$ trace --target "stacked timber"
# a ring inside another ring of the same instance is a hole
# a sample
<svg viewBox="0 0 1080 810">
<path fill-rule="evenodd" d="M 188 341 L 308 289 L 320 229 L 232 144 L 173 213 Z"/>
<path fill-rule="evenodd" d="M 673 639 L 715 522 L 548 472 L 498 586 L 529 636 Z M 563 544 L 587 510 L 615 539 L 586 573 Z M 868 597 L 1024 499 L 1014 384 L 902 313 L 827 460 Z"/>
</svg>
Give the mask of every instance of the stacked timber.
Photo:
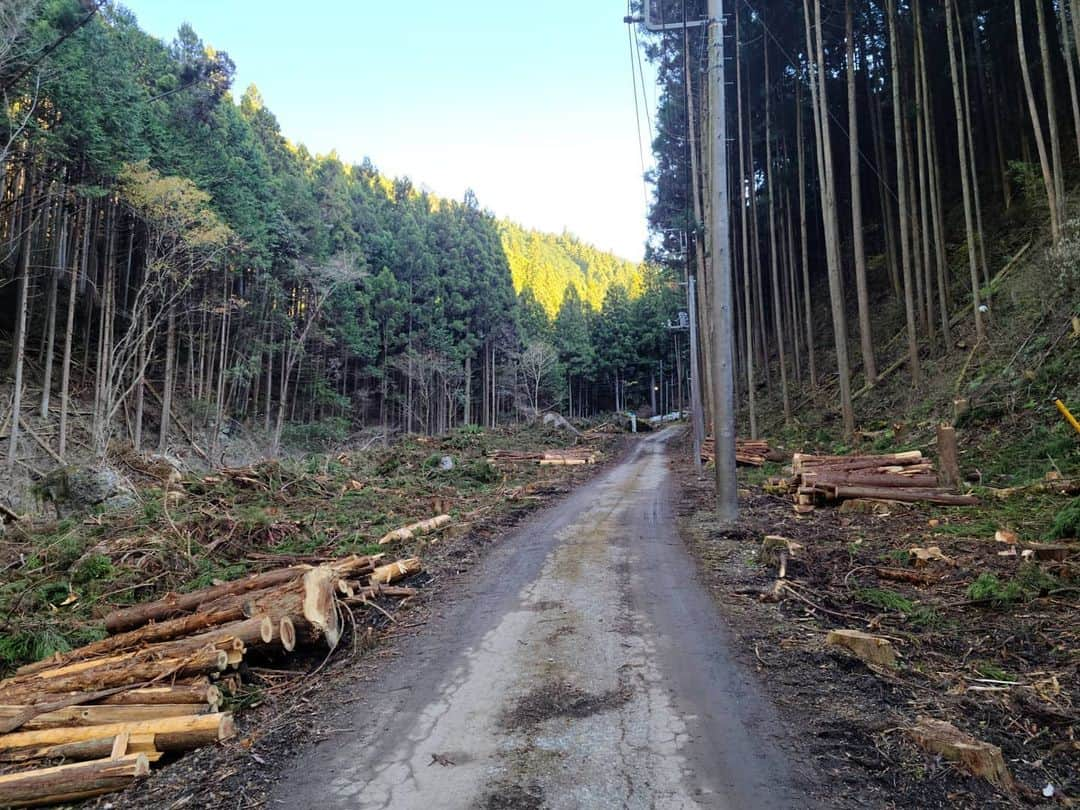
<svg viewBox="0 0 1080 810">
<path fill-rule="evenodd" d="M 762 467 L 766 461 L 777 461 L 782 459 L 782 455 L 771 448 L 766 440 L 750 440 L 736 439 L 736 464 L 744 466 Z M 701 456 L 703 462 L 715 462 L 714 439 L 708 435 L 702 443 Z"/>
<path fill-rule="evenodd" d="M 413 589 L 393 584 L 422 570 L 418 557 L 383 565 L 381 556 L 352 556 L 319 565 L 296 565 L 182 594 L 170 593 L 160 599 L 110 612 L 104 619 L 109 636 L 97 642 L 23 666 L 11 677 L 0 681 L 0 808 L 69 802 L 120 790 L 143 776 L 166 754 L 185 752 L 234 736 L 232 713 L 221 710 L 225 696 L 240 687 L 240 665 L 253 656 L 288 653 L 304 645 L 335 649 L 343 633 L 343 607 L 361 607 L 380 597 L 401 599 L 415 595 Z"/>
<path fill-rule="evenodd" d="M 495 461 L 518 462 L 535 462 L 542 466 L 571 466 L 593 464 L 597 462 L 599 454 L 596 450 L 586 447 L 573 447 L 568 449 L 545 451 L 535 451 L 493 450 L 486 455 L 489 459 Z"/>
<path fill-rule="evenodd" d="M 972 505 L 978 502 L 973 496 L 959 494 L 942 485 L 931 461 L 917 450 L 892 454 L 836 456 L 794 454 L 792 467 L 793 477 L 772 482 L 772 491 L 785 491 L 795 497 L 797 512 L 808 513 L 819 505 L 858 499 L 914 503 L 919 502 L 940 505 Z"/>
</svg>

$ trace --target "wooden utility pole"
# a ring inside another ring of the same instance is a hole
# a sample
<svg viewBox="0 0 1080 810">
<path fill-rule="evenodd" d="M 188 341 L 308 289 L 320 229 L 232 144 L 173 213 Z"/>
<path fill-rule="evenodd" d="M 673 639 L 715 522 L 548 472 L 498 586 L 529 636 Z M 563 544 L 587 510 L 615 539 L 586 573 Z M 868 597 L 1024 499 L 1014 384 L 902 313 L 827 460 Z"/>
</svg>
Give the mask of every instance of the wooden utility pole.
<svg viewBox="0 0 1080 810">
<path fill-rule="evenodd" d="M 696 277 L 690 274 L 687 282 L 688 292 L 690 347 L 691 416 L 693 433 L 693 446 L 695 469 L 701 472 L 701 453 L 704 436 L 704 425 L 699 375 L 698 355 Z"/>
<path fill-rule="evenodd" d="M 735 444 L 734 324 L 732 278 L 732 260 L 730 246 L 730 209 L 727 170 L 727 142 L 723 12 L 723 0 L 708 0 L 708 24 L 710 47 L 708 88 L 712 123 L 710 248 L 713 271 L 711 287 L 713 316 L 715 320 L 713 334 L 713 423 L 715 440 L 717 517 L 721 523 L 733 523 L 738 515 Z"/>
</svg>

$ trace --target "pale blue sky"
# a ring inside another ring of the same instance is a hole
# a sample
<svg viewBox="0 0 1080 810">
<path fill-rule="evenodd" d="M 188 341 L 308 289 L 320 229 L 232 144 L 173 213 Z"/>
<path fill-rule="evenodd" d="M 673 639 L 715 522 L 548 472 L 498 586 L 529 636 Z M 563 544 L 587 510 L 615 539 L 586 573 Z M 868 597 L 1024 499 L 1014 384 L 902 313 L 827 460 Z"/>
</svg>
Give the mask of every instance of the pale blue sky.
<svg viewBox="0 0 1080 810">
<path fill-rule="evenodd" d="M 126 0 L 145 30 L 167 41 L 186 20 L 209 45 L 228 52 L 238 66 L 235 93 L 255 82 L 289 138 L 321 154 L 336 148 L 343 160 L 358 162 L 368 155 L 385 174 L 407 175 L 442 196 L 460 198 L 472 186 L 484 207 L 533 228 L 557 232 L 567 228 L 586 240 L 631 259 L 641 259 L 646 234 L 644 197 L 634 111 L 624 0 L 500 0 L 387 2 L 383 0 L 311 0 L 303 4 L 246 0 Z M 656 87 L 645 65 L 649 110 L 655 113 Z"/>
</svg>

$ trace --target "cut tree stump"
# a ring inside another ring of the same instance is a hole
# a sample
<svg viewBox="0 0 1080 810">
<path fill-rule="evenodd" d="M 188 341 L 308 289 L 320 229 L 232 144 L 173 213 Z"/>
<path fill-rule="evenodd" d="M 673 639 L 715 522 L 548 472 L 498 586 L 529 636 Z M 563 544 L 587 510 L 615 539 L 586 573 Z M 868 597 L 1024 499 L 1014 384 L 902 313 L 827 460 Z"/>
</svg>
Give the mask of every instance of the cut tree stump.
<svg viewBox="0 0 1080 810">
<path fill-rule="evenodd" d="M 948 487 L 955 487 L 961 483 L 961 474 L 959 466 L 956 432 L 953 426 L 941 424 L 937 428 L 937 443 L 938 459 L 942 484 Z"/>
<path fill-rule="evenodd" d="M 851 652 L 866 663 L 890 669 L 896 668 L 896 655 L 891 642 L 887 639 L 855 630 L 841 629 L 830 631 L 825 642 L 831 646 L 841 647 Z"/>
<path fill-rule="evenodd" d="M 919 715 L 916 726 L 906 731 L 914 742 L 925 750 L 957 764 L 972 775 L 978 776 L 1009 792 L 1013 792 L 1016 786 L 999 747 L 979 740 L 961 731 L 950 723 Z"/>
</svg>

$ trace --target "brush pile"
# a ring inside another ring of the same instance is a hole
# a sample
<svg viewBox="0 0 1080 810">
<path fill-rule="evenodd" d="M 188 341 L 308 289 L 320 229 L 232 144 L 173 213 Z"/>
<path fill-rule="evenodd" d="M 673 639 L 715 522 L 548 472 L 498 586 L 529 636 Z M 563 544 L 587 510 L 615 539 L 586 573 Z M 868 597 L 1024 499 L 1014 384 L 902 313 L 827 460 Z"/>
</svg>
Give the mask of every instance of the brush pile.
<svg viewBox="0 0 1080 810">
<path fill-rule="evenodd" d="M 422 569 L 418 557 L 380 565 L 380 556 L 352 556 L 316 565 L 293 565 L 187 593 L 170 593 L 160 599 L 111 612 L 105 618 L 108 638 L 22 667 L 11 677 L 0 682 L 0 760 L 16 771 L 0 776 L 0 808 L 69 802 L 119 790 L 148 773 L 150 766 L 167 754 L 195 749 L 234 735 L 232 713 L 220 710 L 227 697 L 239 690 L 242 665 L 251 658 L 276 658 L 303 647 L 335 649 L 343 635 L 345 607 L 367 605 L 376 597 L 403 598 L 416 592 L 392 584 Z"/>
<path fill-rule="evenodd" d="M 767 441 L 763 440 L 750 440 L 736 439 L 736 464 L 744 466 L 762 467 L 767 461 L 782 461 L 783 455 L 771 449 Z M 703 462 L 715 462 L 714 439 L 710 436 L 703 441 L 701 453 Z"/>
<path fill-rule="evenodd" d="M 975 497 L 961 494 L 942 486 L 932 462 L 916 451 L 879 455 L 825 456 L 794 454 L 791 477 L 771 480 L 768 490 L 792 495 L 796 503 L 796 511 L 804 514 L 813 511 L 817 505 L 831 504 L 848 500 L 870 500 L 947 505 L 973 505 L 979 503 Z"/>
<path fill-rule="evenodd" d="M 572 447 L 567 449 L 532 452 L 528 451 L 498 450 L 490 451 L 487 456 L 491 461 L 518 462 L 535 462 L 542 466 L 567 466 L 595 464 L 599 457 L 599 453 L 594 449 L 587 447 Z"/>
</svg>

